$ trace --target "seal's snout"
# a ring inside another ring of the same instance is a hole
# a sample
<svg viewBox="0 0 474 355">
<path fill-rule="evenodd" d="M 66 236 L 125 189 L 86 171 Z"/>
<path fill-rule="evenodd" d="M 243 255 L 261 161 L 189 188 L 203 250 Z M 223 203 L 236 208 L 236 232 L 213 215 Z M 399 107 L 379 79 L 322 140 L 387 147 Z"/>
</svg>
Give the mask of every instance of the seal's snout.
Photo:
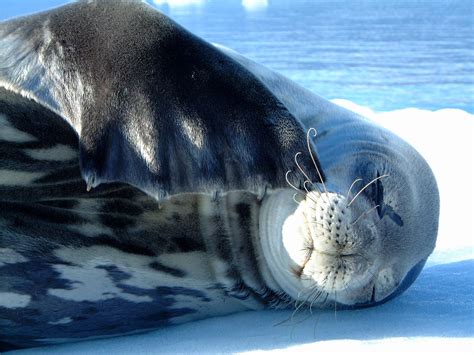
<svg viewBox="0 0 474 355">
<path fill-rule="evenodd" d="M 372 208 L 367 200 L 361 200 L 350 205 L 351 198 L 335 192 L 321 192 L 313 191 L 307 193 L 305 199 L 291 212 L 288 206 L 288 192 L 283 192 L 273 195 L 263 207 L 263 230 L 261 234 L 264 256 L 275 279 L 281 288 L 291 297 L 296 300 L 308 299 L 309 303 L 323 307 L 334 302 L 344 305 L 352 305 L 370 302 L 380 292 L 374 291 L 382 261 L 379 257 L 381 245 L 375 224 L 377 219 L 377 213 L 364 213 Z"/>
<path fill-rule="evenodd" d="M 330 294 L 337 292 L 352 290 L 370 282 L 377 262 L 372 256 L 377 254 L 372 251 L 377 247 L 372 229 L 365 226 L 357 226 L 356 212 L 354 206 L 350 206 L 347 198 L 339 194 L 330 192 L 322 193 L 310 192 L 295 212 L 293 218 L 289 218 L 283 226 L 283 244 L 291 259 L 296 263 L 295 270 L 303 285 L 308 289 L 316 287 L 320 290 Z M 294 234 L 294 223 L 302 223 L 302 234 Z"/>
<path fill-rule="evenodd" d="M 307 198 L 307 201 L 302 212 L 307 229 L 310 235 L 314 250 L 325 254 L 342 256 L 346 254 L 350 254 L 350 250 L 354 243 L 351 227 L 351 220 L 352 214 L 351 210 L 347 208 L 347 204 L 342 196 L 332 193 L 322 194 L 310 193 Z"/>
</svg>

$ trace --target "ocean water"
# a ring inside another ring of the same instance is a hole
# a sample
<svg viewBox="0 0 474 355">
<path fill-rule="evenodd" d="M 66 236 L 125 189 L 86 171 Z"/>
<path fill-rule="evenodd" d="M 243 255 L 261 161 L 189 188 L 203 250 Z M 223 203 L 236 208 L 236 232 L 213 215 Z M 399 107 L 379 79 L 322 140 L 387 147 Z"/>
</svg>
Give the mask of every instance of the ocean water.
<svg viewBox="0 0 474 355">
<path fill-rule="evenodd" d="M 155 6 L 185 27 L 207 40 L 225 45 L 289 77 L 309 89 L 329 99 L 343 98 L 378 111 L 387 111 L 410 107 L 432 110 L 444 108 L 455 108 L 474 113 L 474 2 L 470 0 L 282 0 L 148 0 Z M 0 5 L 0 20 L 54 6 L 65 2 L 56 0 L 1 0 Z"/>
</svg>

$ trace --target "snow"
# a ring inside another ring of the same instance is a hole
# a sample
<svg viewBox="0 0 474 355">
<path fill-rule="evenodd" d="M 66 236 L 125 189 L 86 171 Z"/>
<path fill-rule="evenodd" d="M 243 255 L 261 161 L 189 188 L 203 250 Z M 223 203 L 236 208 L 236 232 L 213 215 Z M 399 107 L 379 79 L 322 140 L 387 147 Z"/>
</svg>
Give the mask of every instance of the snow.
<svg viewBox="0 0 474 355">
<path fill-rule="evenodd" d="M 390 112 L 378 113 L 345 100 L 333 100 L 337 103 L 364 114 L 403 137 L 417 149 L 431 165 L 437 178 L 441 195 L 441 219 L 437 248 L 419 278 L 407 292 L 387 304 L 373 308 L 353 311 L 315 311 L 311 314 L 294 313 L 290 311 L 252 311 L 170 327 L 144 334 L 46 347 L 14 352 L 11 354 L 99 354 L 208 353 L 280 354 L 311 353 L 315 354 L 342 353 L 358 354 L 385 353 L 474 353 L 474 306 L 473 209 L 474 115 L 458 110 L 446 109 L 433 112 L 411 108 Z"/>
</svg>

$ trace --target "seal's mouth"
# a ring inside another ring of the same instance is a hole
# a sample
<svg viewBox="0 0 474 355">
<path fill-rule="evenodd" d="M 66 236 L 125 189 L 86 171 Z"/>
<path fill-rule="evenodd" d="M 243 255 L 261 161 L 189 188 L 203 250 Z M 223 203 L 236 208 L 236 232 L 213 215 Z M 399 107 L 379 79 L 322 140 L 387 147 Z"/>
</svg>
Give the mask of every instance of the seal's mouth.
<svg viewBox="0 0 474 355">
<path fill-rule="evenodd" d="M 323 303 L 328 300 L 337 300 L 338 302 L 350 304 L 364 302 L 374 298 L 374 275 L 378 270 L 380 261 L 376 258 L 378 245 L 375 230 L 365 221 L 358 227 L 358 220 L 354 216 L 354 209 L 347 206 L 347 199 L 343 196 L 336 193 L 328 193 L 324 194 L 311 192 L 300 204 L 296 211 L 285 220 L 282 227 L 282 241 L 284 248 L 292 262 L 291 270 L 300 283 L 302 289 L 297 298 L 305 298 L 314 303 L 319 298 L 318 303 Z"/>
</svg>

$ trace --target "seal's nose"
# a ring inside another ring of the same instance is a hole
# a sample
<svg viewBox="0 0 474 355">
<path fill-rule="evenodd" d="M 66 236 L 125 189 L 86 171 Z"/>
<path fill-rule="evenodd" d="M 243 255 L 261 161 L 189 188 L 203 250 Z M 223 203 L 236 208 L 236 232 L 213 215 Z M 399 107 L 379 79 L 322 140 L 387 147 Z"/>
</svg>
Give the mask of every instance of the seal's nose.
<svg viewBox="0 0 474 355">
<path fill-rule="evenodd" d="M 353 232 L 351 227 L 352 215 L 352 211 L 347 205 L 343 196 L 336 193 L 320 193 L 312 192 L 307 196 L 308 207 L 304 210 L 305 222 L 311 235 L 313 242 L 313 248 L 322 253 L 336 255 L 352 254 L 350 250 L 354 244 Z"/>
</svg>

